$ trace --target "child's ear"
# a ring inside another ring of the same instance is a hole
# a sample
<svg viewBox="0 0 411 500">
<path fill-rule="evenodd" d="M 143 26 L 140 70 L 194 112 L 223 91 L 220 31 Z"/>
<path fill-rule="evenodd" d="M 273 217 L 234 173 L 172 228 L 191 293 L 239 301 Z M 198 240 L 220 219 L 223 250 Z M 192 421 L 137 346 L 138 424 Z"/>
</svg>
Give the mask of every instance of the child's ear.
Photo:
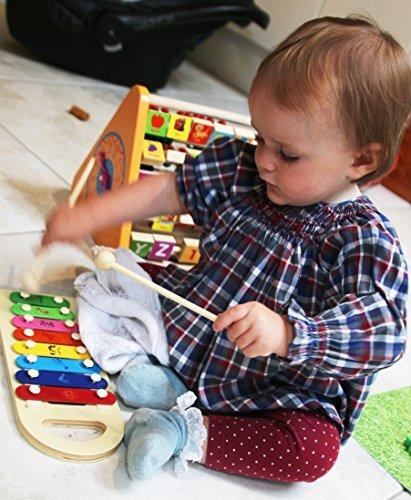
<svg viewBox="0 0 411 500">
<path fill-rule="evenodd" d="M 386 149 L 384 145 L 380 143 L 370 143 L 358 149 L 354 153 L 353 160 L 348 173 L 350 180 L 355 181 L 377 170 L 383 162 L 386 155 Z"/>
</svg>

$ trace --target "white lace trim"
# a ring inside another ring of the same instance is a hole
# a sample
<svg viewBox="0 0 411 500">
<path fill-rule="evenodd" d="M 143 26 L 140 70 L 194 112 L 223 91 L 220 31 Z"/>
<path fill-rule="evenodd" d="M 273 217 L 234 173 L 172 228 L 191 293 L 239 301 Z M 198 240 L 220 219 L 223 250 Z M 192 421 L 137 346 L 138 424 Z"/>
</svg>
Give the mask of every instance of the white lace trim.
<svg viewBox="0 0 411 500">
<path fill-rule="evenodd" d="M 194 393 L 190 391 L 179 396 L 176 401 L 176 405 L 172 409 L 177 411 L 181 414 L 185 421 L 187 426 L 188 434 L 187 442 L 181 451 L 178 456 L 174 457 L 174 470 L 177 475 L 180 476 L 184 475 L 188 470 L 188 461 L 200 461 L 203 453 L 202 448 L 203 443 L 207 436 L 206 428 L 204 427 L 202 413 L 198 408 L 190 408 L 197 398 Z"/>
</svg>

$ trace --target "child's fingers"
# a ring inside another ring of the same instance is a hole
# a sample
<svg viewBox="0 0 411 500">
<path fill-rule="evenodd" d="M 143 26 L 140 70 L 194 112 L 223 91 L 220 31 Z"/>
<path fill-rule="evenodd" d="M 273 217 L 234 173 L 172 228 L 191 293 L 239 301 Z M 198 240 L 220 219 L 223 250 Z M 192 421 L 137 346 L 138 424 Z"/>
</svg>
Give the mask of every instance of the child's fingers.
<svg viewBox="0 0 411 500">
<path fill-rule="evenodd" d="M 244 318 L 239 320 L 232 323 L 227 328 L 227 338 L 235 343 L 237 339 L 245 334 L 249 331 L 251 326 L 252 326 L 250 318 L 248 313 Z"/>
<path fill-rule="evenodd" d="M 235 340 L 235 343 L 239 349 L 241 349 L 243 352 L 250 346 L 254 344 L 256 339 L 254 334 L 253 334 L 252 330 L 249 330 Z"/>
<path fill-rule="evenodd" d="M 258 342 L 257 341 L 253 341 L 253 342 L 244 348 L 242 350 L 245 355 L 250 358 L 252 358 L 263 355 L 262 354 L 258 346 Z"/>
<path fill-rule="evenodd" d="M 213 324 L 213 328 L 215 332 L 217 332 L 227 328 L 233 323 L 239 321 L 248 315 L 249 308 L 247 304 L 239 304 L 228 309 L 222 313 L 217 316 L 217 318 Z"/>
</svg>

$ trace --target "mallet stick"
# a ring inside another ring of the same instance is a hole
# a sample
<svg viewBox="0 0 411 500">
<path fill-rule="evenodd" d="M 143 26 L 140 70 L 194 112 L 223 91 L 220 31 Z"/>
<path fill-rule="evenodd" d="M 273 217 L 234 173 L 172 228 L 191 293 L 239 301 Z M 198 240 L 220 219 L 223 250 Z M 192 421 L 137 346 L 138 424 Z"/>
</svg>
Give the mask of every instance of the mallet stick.
<svg viewBox="0 0 411 500">
<path fill-rule="evenodd" d="M 217 316 L 210 312 L 157 284 L 145 278 L 121 265 L 117 263 L 114 254 L 107 250 L 102 250 L 96 255 L 95 262 L 97 267 L 103 270 L 108 270 L 113 269 L 129 277 L 139 283 L 150 288 L 161 295 L 175 302 L 208 319 L 213 322 L 216 320 Z"/>
</svg>

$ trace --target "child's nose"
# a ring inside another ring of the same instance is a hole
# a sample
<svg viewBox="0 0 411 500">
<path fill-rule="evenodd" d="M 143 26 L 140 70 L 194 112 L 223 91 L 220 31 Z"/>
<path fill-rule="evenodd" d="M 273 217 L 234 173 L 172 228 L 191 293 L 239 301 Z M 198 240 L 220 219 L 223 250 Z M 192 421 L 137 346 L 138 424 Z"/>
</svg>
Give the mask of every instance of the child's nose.
<svg viewBox="0 0 411 500">
<path fill-rule="evenodd" d="M 260 163 L 261 168 L 265 171 L 270 173 L 275 171 L 276 169 L 276 165 L 272 158 L 268 158 L 265 160 L 263 159 Z"/>
<path fill-rule="evenodd" d="M 260 154 L 257 156 L 256 154 L 256 162 L 258 166 L 261 170 L 270 171 L 274 170 L 275 168 L 273 162 L 273 158 L 268 155 L 264 154 Z"/>
<path fill-rule="evenodd" d="M 264 168 L 268 171 L 270 172 L 274 172 L 276 170 L 276 166 L 274 162 L 272 161 L 268 161 L 270 162 L 267 162 Z"/>
</svg>

